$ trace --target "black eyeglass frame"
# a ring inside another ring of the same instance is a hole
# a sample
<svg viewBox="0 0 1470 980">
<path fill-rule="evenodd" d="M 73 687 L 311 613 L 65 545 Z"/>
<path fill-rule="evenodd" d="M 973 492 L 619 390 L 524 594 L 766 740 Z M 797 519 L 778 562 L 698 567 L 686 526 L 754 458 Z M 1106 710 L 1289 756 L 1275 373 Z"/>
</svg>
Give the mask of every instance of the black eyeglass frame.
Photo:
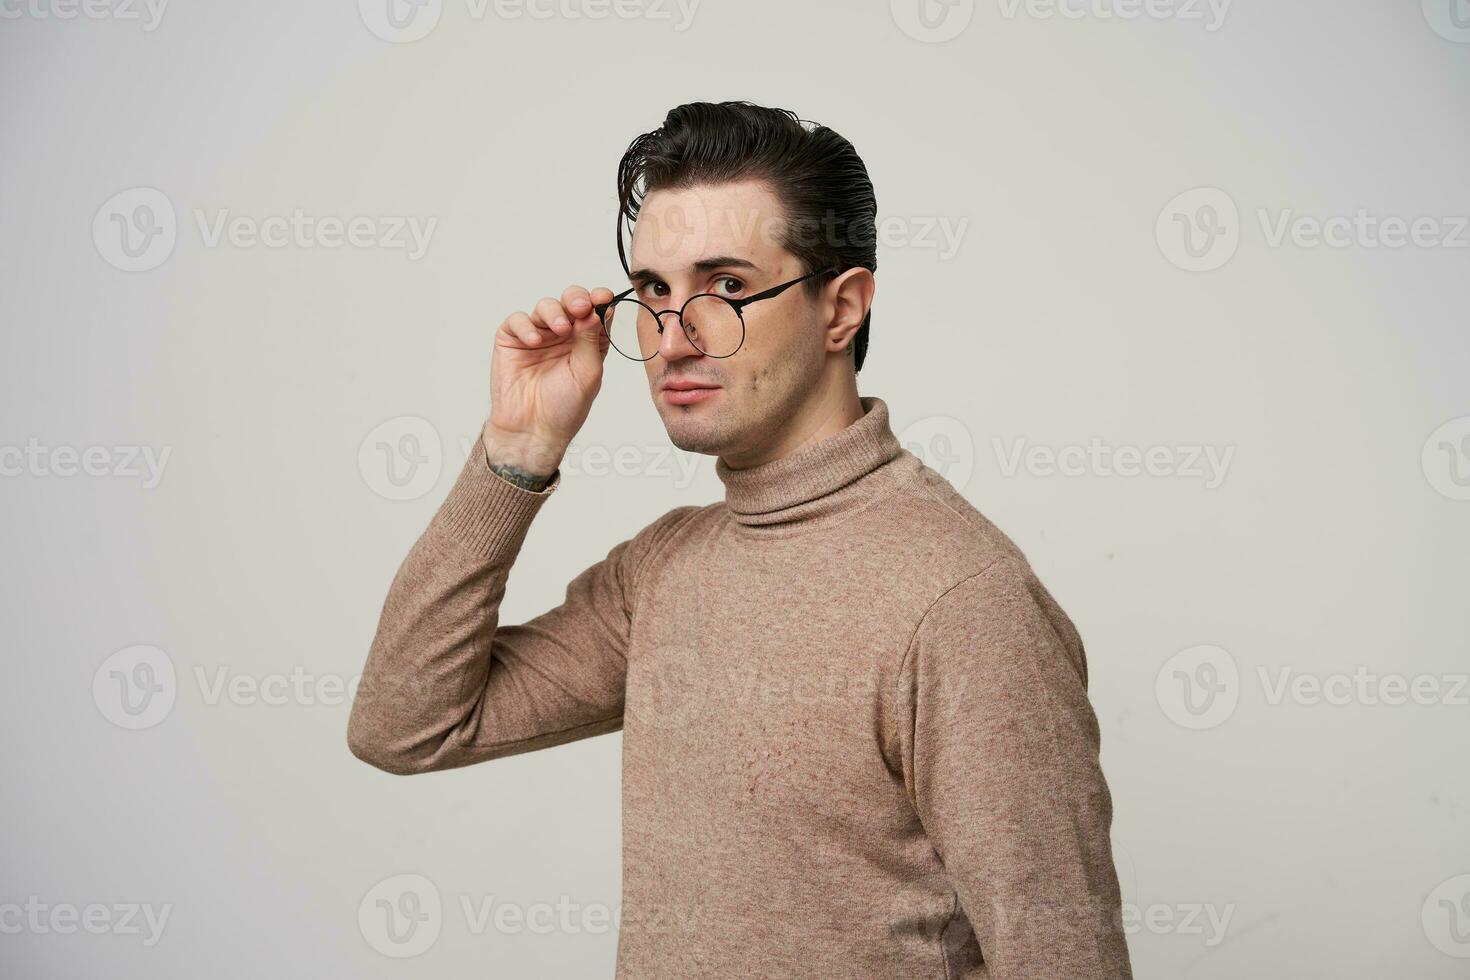
<svg viewBox="0 0 1470 980">
<path fill-rule="evenodd" d="M 712 293 L 700 293 L 689 297 L 679 310 L 667 309 L 657 312 L 640 300 L 633 301 L 652 313 L 658 325 L 658 333 L 661 338 L 664 326 L 662 317 L 671 312 L 676 313 L 682 329 L 693 345 L 707 356 L 723 359 L 732 356 L 743 346 L 746 330 L 743 309 L 750 304 L 765 299 L 773 298 L 796 284 L 826 273 L 834 273 L 838 270 L 828 268 L 815 271 L 803 276 L 769 288 L 752 296 L 735 299 Z M 683 313 L 690 303 L 705 296 L 713 297 L 729 304 L 734 310 L 741 325 L 741 340 L 730 354 L 716 355 L 705 353 L 689 332 Z M 614 303 L 621 301 L 637 290 L 636 285 L 613 297 L 609 302 L 594 305 L 594 309 L 611 346 L 621 354 L 629 359 L 642 363 L 658 355 L 658 350 L 644 358 L 636 358 L 626 354 L 613 342 L 605 320 L 605 312 Z"/>
</svg>

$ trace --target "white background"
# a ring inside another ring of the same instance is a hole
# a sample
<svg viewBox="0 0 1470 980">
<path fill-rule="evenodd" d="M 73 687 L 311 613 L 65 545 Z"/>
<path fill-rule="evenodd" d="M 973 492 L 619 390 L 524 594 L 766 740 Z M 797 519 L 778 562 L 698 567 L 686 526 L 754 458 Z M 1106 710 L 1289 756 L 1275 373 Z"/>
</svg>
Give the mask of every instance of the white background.
<svg viewBox="0 0 1470 980">
<path fill-rule="evenodd" d="M 1465 291 L 1470 190 L 1470 3 L 1279 2 L 1029 5 L 1003 0 L 930 4 L 926 29 L 915 4 L 702 0 L 689 19 L 669 0 L 594 19 L 590 0 L 490 5 L 428 0 L 408 26 L 421 40 L 391 39 L 382 0 L 170 4 L 155 23 L 146 8 L 8 0 L 0 9 L 0 443 L 5 657 L 0 972 L 24 977 L 610 977 L 617 935 L 581 917 L 619 902 L 619 735 L 408 780 L 373 771 L 347 753 L 345 684 L 360 671 L 392 573 L 446 491 L 485 415 L 491 331 L 504 316 L 572 283 L 618 287 L 613 175 L 623 149 L 681 101 L 738 99 L 791 108 L 848 136 L 868 163 L 884 222 L 870 352 L 859 387 L 888 401 L 895 429 L 1020 544 L 1084 635 L 1115 812 L 1114 837 L 1137 977 L 1463 977 L 1470 964 L 1470 699 L 1465 614 L 1470 560 L 1470 421 Z M 615 357 L 559 490 L 533 526 L 502 611 L 514 623 L 557 604 L 570 577 L 670 507 L 720 498 L 710 457 L 672 459 L 640 367 Z M 209 239 L 220 217 L 255 225 L 299 210 L 309 218 L 434 221 L 427 249 Z M 412 960 L 371 928 L 375 897 L 421 875 L 443 908 Z M 1047 451 L 1075 461 L 1094 440 L 1106 449 L 1170 447 L 1174 469 L 1128 476 L 1091 462 L 1067 474 L 1045 466 Z M 1362 214 L 1373 221 L 1430 218 L 1439 240 L 1393 246 L 1372 229 L 1313 246 L 1309 225 Z M 129 716 L 107 692 L 153 647 L 158 718 Z M 490 900 L 516 908 L 569 905 L 574 928 L 501 927 L 465 916 Z M 407 433 L 431 438 L 408 501 L 373 453 Z M 126 258 L 113 216 L 143 220 L 133 188 L 157 191 L 155 251 Z M 216 683 L 266 684 L 295 672 L 311 684 L 271 703 Z M 65 932 L 54 908 L 104 905 L 113 927 Z M 126 904 L 169 910 L 157 941 L 120 923 Z M 1190 449 L 1231 455 L 1218 481 L 1183 465 Z M 157 484 L 123 464 L 141 450 L 168 457 Z M 1223 232 L 1201 258 L 1183 252 L 1184 227 Z M 95 476 L 68 470 L 65 448 L 96 451 Z M 1435 695 L 1393 704 L 1393 680 Z M 610 473 L 596 455 L 621 450 L 625 466 Z"/>
</svg>

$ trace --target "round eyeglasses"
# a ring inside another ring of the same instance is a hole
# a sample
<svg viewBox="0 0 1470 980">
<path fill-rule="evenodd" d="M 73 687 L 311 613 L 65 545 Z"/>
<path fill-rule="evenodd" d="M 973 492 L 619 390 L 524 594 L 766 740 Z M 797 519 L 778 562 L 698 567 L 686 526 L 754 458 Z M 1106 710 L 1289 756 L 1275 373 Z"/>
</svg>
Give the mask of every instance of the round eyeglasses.
<svg viewBox="0 0 1470 980">
<path fill-rule="evenodd" d="M 637 287 L 632 287 L 595 308 L 611 346 L 624 356 L 635 361 L 647 361 L 657 354 L 663 330 L 663 316 L 674 312 L 693 346 L 707 356 L 721 358 L 732 356 L 742 345 L 745 335 L 744 308 L 752 303 L 777 296 L 792 286 L 830 270 L 819 270 L 768 289 L 749 297 L 733 299 L 711 293 L 701 293 L 690 297 L 679 310 L 669 309 L 658 311 L 631 296 Z"/>
</svg>

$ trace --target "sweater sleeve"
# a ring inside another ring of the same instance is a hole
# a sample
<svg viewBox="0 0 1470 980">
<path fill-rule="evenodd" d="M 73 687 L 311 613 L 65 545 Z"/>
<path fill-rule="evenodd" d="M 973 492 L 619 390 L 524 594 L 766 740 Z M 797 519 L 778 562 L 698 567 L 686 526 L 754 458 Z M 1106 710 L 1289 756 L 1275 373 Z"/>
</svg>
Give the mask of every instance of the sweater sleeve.
<svg viewBox="0 0 1470 980">
<path fill-rule="evenodd" d="M 518 487 L 492 472 L 478 440 L 446 499 L 400 565 L 388 592 L 353 704 L 347 732 L 351 753 L 378 768 L 397 775 L 442 770 L 540 749 L 617 730 L 622 724 L 628 641 L 637 586 L 643 564 L 682 517 L 698 507 L 676 507 L 612 550 L 569 582 L 563 603 L 519 625 L 499 625 L 499 609 L 510 573 L 534 517 L 560 484 L 560 468 L 540 493 Z"/>
<path fill-rule="evenodd" d="M 1022 559 L 1006 557 L 950 589 L 926 611 L 905 658 L 900 683 L 904 775 L 917 812 L 969 920 L 994 980 L 1130 980 L 1132 973 L 1122 924 L 1120 893 L 1111 851 L 1111 798 L 1099 764 L 1100 731 L 1087 694 L 1086 657 L 1077 631 Z"/>
</svg>

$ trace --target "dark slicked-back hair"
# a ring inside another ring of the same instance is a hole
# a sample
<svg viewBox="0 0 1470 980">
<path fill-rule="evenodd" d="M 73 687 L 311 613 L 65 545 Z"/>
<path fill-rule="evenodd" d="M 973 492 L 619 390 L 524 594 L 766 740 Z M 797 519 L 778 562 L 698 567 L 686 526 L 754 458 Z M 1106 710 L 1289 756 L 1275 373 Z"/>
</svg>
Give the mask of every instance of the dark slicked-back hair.
<svg viewBox="0 0 1470 980">
<path fill-rule="evenodd" d="M 623 227 L 636 221 L 645 196 L 652 191 L 756 179 L 766 180 L 785 210 L 781 245 L 804 263 L 803 273 L 831 269 L 830 275 L 816 276 L 802 284 L 809 298 L 815 298 L 830 276 L 858 266 L 876 272 L 876 198 L 866 167 L 850 142 L 832 129 L 801 119 L 791 111 L 741 102 L 692 102 L 671 109 L 659 128 L 633 139 L 618 167 L 618 254 L 626 274 L 631 272 L 623 241 Z M 871 311 L 852 340 L 855 371 L 861 368 L 867 350 Z"/>
</svg>

